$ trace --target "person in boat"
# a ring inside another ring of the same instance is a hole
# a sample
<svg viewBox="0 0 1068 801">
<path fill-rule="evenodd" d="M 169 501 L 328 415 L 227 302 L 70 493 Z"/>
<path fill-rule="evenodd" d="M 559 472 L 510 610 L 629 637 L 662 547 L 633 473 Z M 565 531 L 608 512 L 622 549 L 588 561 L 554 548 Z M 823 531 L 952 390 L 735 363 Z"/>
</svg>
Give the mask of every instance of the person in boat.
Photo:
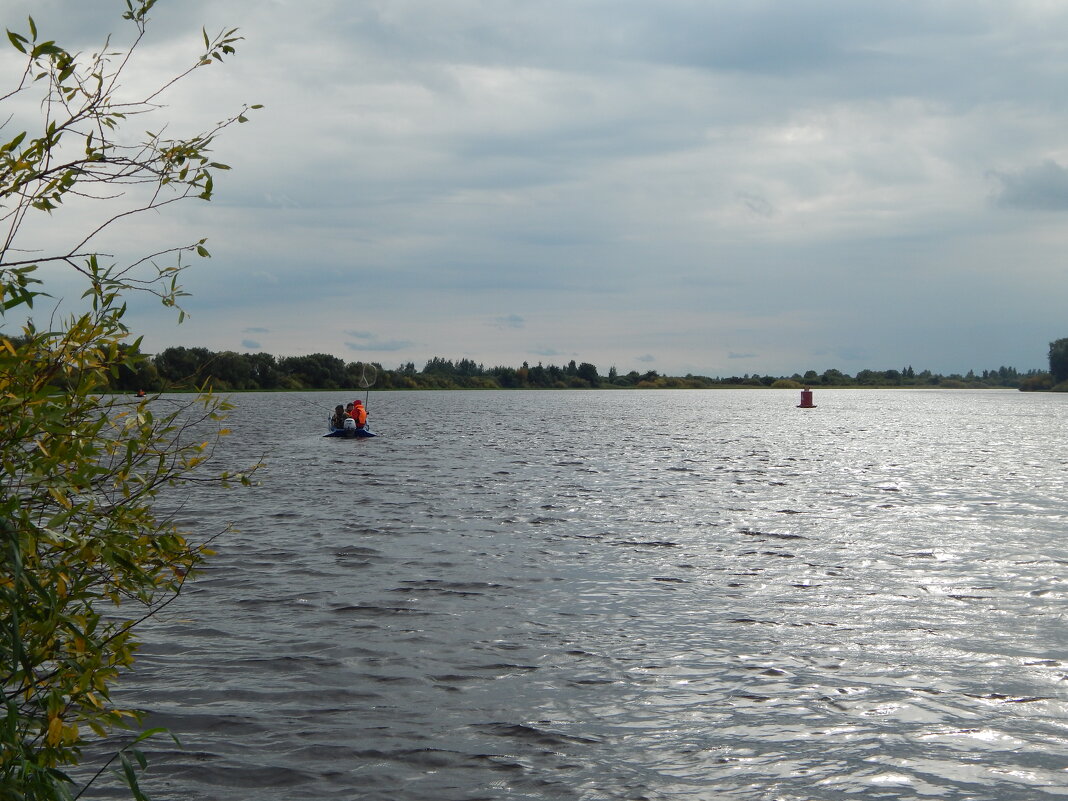
<svg viewBox="0 0 1068 801">
<path fill-rule="evenodd" d="M 354 402 L 350 402 L 345 405 L 344 411 L 343 428 L 347 431 L 355 431 L 358 427 L 354 410 Z"/>
<path fill-rule="evenodd" d="M 352 406 L 351 417 L 356 423 L 356 427 L 359 429 L 366 429 L 368 414 L 361 400 L 358 399 L 353 402 Z"/>
<path fill-rule="evenodd" d="M 346 416 L 345 407 L 339 403 L 335 408 L 334 412 L 330 419 L 330 427 L 334 429 L 340 429 L 344 427 Z"/>
</svg>

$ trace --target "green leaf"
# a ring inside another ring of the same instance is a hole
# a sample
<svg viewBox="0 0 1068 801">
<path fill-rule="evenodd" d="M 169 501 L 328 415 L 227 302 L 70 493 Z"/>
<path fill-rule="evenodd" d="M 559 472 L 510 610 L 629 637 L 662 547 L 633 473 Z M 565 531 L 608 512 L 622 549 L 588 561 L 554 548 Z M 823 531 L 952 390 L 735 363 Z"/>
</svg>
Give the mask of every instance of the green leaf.
<svg viewBox="0 0 1068 801">
<path fill-rule="evenodd" d="M 136 801 L 149 801 L 140 788 L 135 769 L 128 756 L 124 753 L 120 755 L 123 773 L 127 784 L 133 796 Z"/>
<path fill-rule="evenodd" d="M 31 56 L 36 59 L 44 55 L 58 55 L 64 52 L 62 49 L 56 46 L 54 41 L 46 41 L 35 46 L 31 52 Z"/>
<path fill-rule="evenodd" d="M 9 30 L 7 30 L 8 37 L 13 46 L 21 52 L 25 54 L 27 51 L 25 47 L 27 40 L 26 38 Z"/>
<path fill-rule="evenodd" d="M 26 136 L 26 132 L 21 132 L 13 139 L 8 143 L 0 147 L 0 152 L 10 152 L 19 146 Z"/>
</svg>

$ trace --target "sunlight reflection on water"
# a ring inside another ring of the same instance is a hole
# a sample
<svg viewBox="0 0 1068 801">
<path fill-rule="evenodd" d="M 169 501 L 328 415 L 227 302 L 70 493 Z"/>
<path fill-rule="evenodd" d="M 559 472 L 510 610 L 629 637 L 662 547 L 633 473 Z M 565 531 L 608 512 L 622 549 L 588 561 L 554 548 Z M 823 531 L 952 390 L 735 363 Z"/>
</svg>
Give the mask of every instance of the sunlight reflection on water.
<svg viewBox="0 0 1068 801">
<path fill-rule="evenodd" d="M 1002 391 L 816 391 L 817 410 L 798 410 L 795 391 L 369 393 L 375 440 L 329 440 L 318 436 L 333 393 L 240 394 L 223 460 L 234 466 L 267 456 L 261 487 L 224 493 L 188 489 L 186 515 L 199 527 L 234 518 L 242 531 L 227 538 L 201 580 L 147 634 L 141 668 L 123 690 L 182 738 L 184 750 L 154 742 L 152 797 L 192 799 L 474 799 L 783 799 L 908 798 L 1029 799 L 1068 795 L 1065 602 L 1066 397 Z"/>
</svg>

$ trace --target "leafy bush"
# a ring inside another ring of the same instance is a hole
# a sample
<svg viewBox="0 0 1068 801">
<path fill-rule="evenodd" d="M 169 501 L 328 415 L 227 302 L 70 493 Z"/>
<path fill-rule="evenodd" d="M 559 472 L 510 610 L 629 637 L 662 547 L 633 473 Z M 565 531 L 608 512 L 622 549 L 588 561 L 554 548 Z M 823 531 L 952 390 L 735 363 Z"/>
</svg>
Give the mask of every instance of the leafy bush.
<svg viewBox="0 0 1068 801">
<path fill-rule="evenodd" d="M 1052 377 L 1047 373 L 1037 373 L 1028 376 L 1021 380 L 1019 387 L 1020 391 L 1042 391 L 1049 390 L 1053 385 Z"/>
<path fill-rule="evenodd" d="M 200 430 L 206 422 L 221 436 L 218 422 L 226 408 L 209 394 L 162 414 L 153 398 L 135 400 L 106 393 L 110 382 L 145 365 L 138 344 L 124 322 L 124 297 L 132 291 L 147 291 L 175 310 L 183 293 L 176 279 L 192 255 L 208 256 L 202 240 L 109 266 L 93 248 L 98 234 L 130 220 L 130 209 L 119 200 L 135 193 L 135 208 L 145 212 L 185 198 L 211 199 L 214 171 L 226 167 L 210 160 L 210 143 L 219 130 L 244 119 L 244 110 L 205 133 L 177 140 L 150 133 L 136 143 L 127 121 L 158 106 L 158 92 L 134 98 L 121 96 L 120 75 L 145 32 L 151 0 L 127 0 L 125 17 L 136 33 L 127 55 L 109 46 L 86 58 L 41 37 L 32 18 L 25 33 L 8 31 L 9 43 L 24 56 L 25 67 L 4 99 L 39 93 L 39 119 L 22 118 L 30 103 L 18 102 L 19 115 L 5 116 L 8 130 L 27 126 L 0 147 L 0 310 L 0 799 L 71 799 L 77 787 L 70 768 L 79 764 L 87 744 L 137 723 L 137 713 L 111 704 L 110 689 L 119 672 L 133 663 L 136 626 L 172 600 L 207 553 L 207 541 L 193 543 L 171 520 L 154 512 L 154 500 L 163 488 L 187 478 L 210 456 L 216 439 Z M 103 210 L 72 249 L 48 252 L 64 236 L 29 242 L 27 217 L 44 212 L 58 228 L 67 199 Z M 85 283 L 82 301 L 66 318 L 51 308 L 47 329 L 36 327 L 33 304 L 47 295 L 40 267 L 66 265 Z M 234 52 L 234 30 L 205 41 L 205 50 L 182 76 Z M 118 763 L 135 797 L 140 798 L 136 769 L 143 759 L 135 749 L 121 749 L 107 764 Z"/>
</svg>

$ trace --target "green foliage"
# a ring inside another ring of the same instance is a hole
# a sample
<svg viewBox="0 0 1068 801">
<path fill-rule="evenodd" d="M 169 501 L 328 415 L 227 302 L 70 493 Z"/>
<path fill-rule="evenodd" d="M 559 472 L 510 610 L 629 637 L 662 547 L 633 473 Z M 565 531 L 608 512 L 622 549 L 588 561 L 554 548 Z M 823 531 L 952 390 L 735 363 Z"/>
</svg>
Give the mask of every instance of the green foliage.
<svg viewBox="0 0 1068 801">
<path fill-rule="evenodd" d="M 137 143 L 127 119 L 157 107 L 161 92 L 199 66 L 233 53 L 234 31 L 205 39 L 205 50 L 188 70 L 146 96 L 121 95 L 121 72 L 143 36 L 154 0 L 127 0 L 124 16 L 134 27 L 134 42 L 124 55 L 107 45 L 86 58 L 41 38 L 33 18 L 26 33 L 8 31 L 8 43 L 24 57 L 24 68 L 3 100 L 38 92 L 38 120 L 5 115 L 8 128 L 27 126 L 0 146 L 0 405 L 0 799 L 66 799 L 81 791 L 71 770 L 80 763 L 86 745 L 137 723 L 137 713 L 111 703 L 112 682 L 134 659 L 137 625 L 174 598 L 207 553 L 208 537 L 196 544 L 167 517 L 156 514 L 154 501 L 163 489 L 189 478 L 211 454 L 226 406 L 207 393 L 180 407 L 163 408 L 150 397 L 133 403 L 107 392 L 123 381 L 152 380 L 155 372 L 124 322 L 124 295 L 145 290 L 181 313 L 179 276 L 190 255 L 207 256 L 203 240 L 162 250 L 129 263 L 106 264 L 92 246 L 99 233 L 131 218 L 129 209 L 115 209 L 114 200 L 138 191 L 136 209 L 148 211 L 185 198 L 211 199 L 214 171 L 226 168 L 211 158 L 210 146 L 217 132 L 242 119 L 246 110 L 206 132 L 178 140 L 149 132 Z M 66 200 L 94 200 L 103 211 L 72 249 L 48 252 L 50 242 L 25 241 L 24 221 L 42 211 L 59 227 Z M 51 310 L 47 330 L 33 321 L 34 302 L 48 295 L 38 273 L 45 265 L 68 266 L 83 278 L 85 289 L 77 309 L 64 316 Z M 146 732 L 112 757 L 135 798 L 143 797 L 137 778 L 145 763 L 136 745 Z"/>
<path fill-rule="evenodd" d="M 0 415 L 3 438 L 0 454 L 4 488 L 0 500 L 0 663 L 3 667 L 4 718 L 0 786 L 24 788 L 28 798 L 50 798 L 44 790 L 61 778 L 60 767 L 77 763 L 88 734 L 102 736 L 137 719 L 135 713 L 111 706 L 108 689 L 121 668 L 131 665 L 136 644 L 132 629 L 174 595 L 206 553 L 204 544 L 192 545 L 170 520 L 156 518 L 151 502 L 161 489 L 187 474 L 207 457 L 211 444 L 189 434 L 205 420 L 217 420 L 224 407 L 209 396 L 201 397 L 198 414 L 181 409 L 158 415 L 146 398 L 137 404 L 101 394 L 113 368 L 140 358 L 117 347 L 127 334 L 112 303 L 102 301 L 95 312 L 71 319 L 63 331 L 38 333 L 29 328 L 24 344 L 0 339 Z"/>
<path fill-rule="evenodd" d="M 1068 338 L 1062 338 L 1050 343 L 1049 350 L 1049 370 L 1054 384 L 1060 384 L 1068 379 Z"/>
<path fill-rule="evenodd" d="M 596 366 L 590 363 L 584 362 L 578 366 L 577 372 L 577 376 L 586 382 L 590 387 L 595 387 L 600 383 L 600 379 Z"/>
<path fill-rule="evenodd" d="M 346 382 L 345 363 L 340 358 L 327 354 L 319 353 L 305 356 L 287 357 L 279 360 L 279 368 L 283 373 L 291 375 L 295 380 L 297 386 L 311 386 L 328 389 L 342 388 Z"/>
<path fill-rule="evenodd" d="M 456 361 L 433 356 L 420 371 L 410 361 L 388 371 L 380 363 L 347 362 L 328 354 L 278 358 L 266 353 L 213 352 L 205 348 L 187 348 L 179 346 L 165 349 L 140 368 L 140 379 L 127 374 L 112 382 L 116 389 L 183 389 L 210 383 L 215 390 L 328 389 L 358 389 L 365 366 L 375 368 L 377 389 L 579 389 L 602 388 L 689 389 L 735 387 L 799 388 L 805 386 L 858 387 L 920 387 L 967 388 L 1020 387 L 1025 378 L 1015 368 L 1003 367 L 976 374 L 940 376 L 926 370 L 917 375 L 911 366 L 900 370 L 861 370 L 854 377 L 832 368 L 821 375 L 812 369 L 792 376 L 754 375 L 715 377 L 688 374 L 684 377 L 664 376 L 653 370 L 620 374 L 614 366 L 602 377 L 593 363 L 572 361 L 564 366 L 523 363 L 520 367 L 501 366 L 487 367 L 465 357 Z"/>
<path fill-rule="evenodd" d="M 850 383 L 848 377 L 840 371 L 832 368 L 825 371 L 820 378 L 821 383 L 826 386 L 844 385 Z"/>
<path fill-rule="evenodd" d="M 1036 373 L 1023 379 L 1020 383 L 1019 389 L 1022 391 L 1046 391 L 1052 389 L 1057 389 L 1053 384 L 1052 378 L 1049 373 Z M 1059 389 L 1056 391 L 1064 391 Z"/>
</svg>

